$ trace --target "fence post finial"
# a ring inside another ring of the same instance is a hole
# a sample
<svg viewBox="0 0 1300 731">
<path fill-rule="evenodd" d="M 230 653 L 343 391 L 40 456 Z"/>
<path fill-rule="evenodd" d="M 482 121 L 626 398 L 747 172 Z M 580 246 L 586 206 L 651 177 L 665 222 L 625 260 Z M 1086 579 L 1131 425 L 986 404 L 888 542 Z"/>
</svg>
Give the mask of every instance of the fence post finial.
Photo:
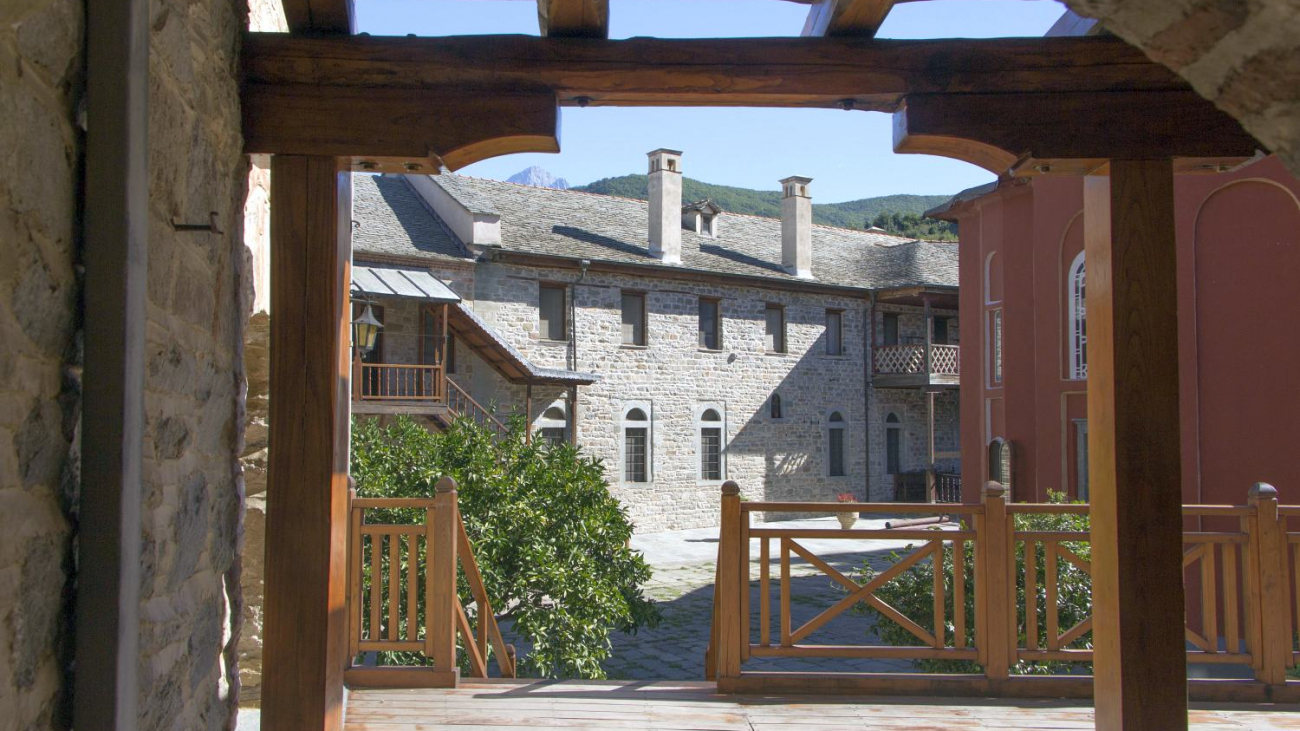
<svg viewBox="0 0 1300 731">
<path fill-rule="evenodd" d="M 435 493 L 456 492 L 458 488 L 456 481 L 451 476 L 445 476 L 440 478 L 435 485 Z"/>
<path fill-rule="evenodd" d="M 733 480 L 728 480 L 722 484 L 722 493 L 724 496 L 731 495 L 738 495 L 740 491 L 738 483 Z"/>
</svg>

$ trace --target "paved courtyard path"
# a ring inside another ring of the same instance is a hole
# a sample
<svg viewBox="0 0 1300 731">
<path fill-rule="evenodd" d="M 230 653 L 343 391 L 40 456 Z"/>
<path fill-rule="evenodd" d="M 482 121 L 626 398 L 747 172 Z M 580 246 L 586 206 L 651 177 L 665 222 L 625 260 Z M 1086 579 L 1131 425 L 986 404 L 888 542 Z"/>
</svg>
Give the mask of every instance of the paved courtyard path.
<svg viewBox="0 0 1300 731">
<path fill-rule="evenodd" d="M 625 680 L 702 680 L 704 676 L 704 655 L 710 632 L 718 534 L 718 528 L 705 528 L 634 536 L 631 547 L 642 552 L 655 571 L 646 593 L 657 601 L 664 618 L 660 626 L 630 635 L 612 633 L 613 652 L 605 667 L 609 678 Z M 826 539 L 800 540 L 800 544 L 851 578 L 868 560 L 877 568 L 888 564 L 889 553 L 903 549 L 911 541 Z M 832 580 L 796 555 L 792 559 L 792 624 L 797 627 L 845 596 Z M 751 658 L 744 667 L 748 670 L 794 670 L 856 672 L 907 672 L 913 670 L 911 662 L 900 660 L 829 660 L 794 658 Z M 810 636 L 809 643 L 851 645 L 867 642 L 873 620 L 847 611 Z M 779 555 L 773 540 L 771 557 L 773 638 L 778 636 Z M 759 540 L 751 540 L 751 606 L 756 625 L 758 613 Z M 767 527 L 839 528 L 834 517 L 763 524 Z M 885 528 L 886 517 L 859 520 L 855 528 Z"/>
</svg>

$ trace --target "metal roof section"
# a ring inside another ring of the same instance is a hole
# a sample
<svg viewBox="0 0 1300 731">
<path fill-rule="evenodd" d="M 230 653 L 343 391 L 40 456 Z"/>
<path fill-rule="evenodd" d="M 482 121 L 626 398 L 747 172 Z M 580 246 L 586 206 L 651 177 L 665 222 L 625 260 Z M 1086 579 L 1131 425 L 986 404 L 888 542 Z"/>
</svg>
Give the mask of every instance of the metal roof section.
<svg viewBox="0 0 1300 731">
<path fill-rule="evenodd" d="M 428 272 L 420 269 L 364 266 L 352 266 L 352 284 L 366 294 L 379 296 L 413 298 L 436 302 L 458 303 L 462 300 L 448 286 Z"/>
</svg>

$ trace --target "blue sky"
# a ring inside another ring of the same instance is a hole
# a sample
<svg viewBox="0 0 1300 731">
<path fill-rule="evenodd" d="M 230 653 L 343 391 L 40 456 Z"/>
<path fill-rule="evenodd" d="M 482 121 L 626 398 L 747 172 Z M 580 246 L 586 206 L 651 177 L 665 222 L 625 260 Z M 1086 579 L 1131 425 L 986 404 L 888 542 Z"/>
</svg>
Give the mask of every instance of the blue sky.
<svg viewBox="0 0 1300 731">
<path fill-rule="evenodd" d="M 779 179 L 792 175 L 813 177 L 812 195 L 819 202 L 834 202 L 895 193 L 948 194 L 992 180 L 993 175 L 966 163 L 928 156 L 892 154 L 891 123 L 888 114 L 823 110 L 698 108 L 566 108 L 562 110 L 560 154 L 519 154 L 479 162 L 460 171 L 466 174 L 502 179 L 535 164 L 578 186 L 603 177 L 645 172 L 647 151 L 661 147 L 682 150 L 684 174 L 705 182 L 775 190 Z M 611 0 L 611 37 L 746 37 L 799 35 L 809 6 L 776 0 Z M 535 3 L 529 0 L 357 0 L 358 30 L 376 35 L 449 35 L 495 33 L 538 34 Z M 891 12 L 878 35 L 885 38 L 1041 36 L 1064 11 L 1054 0 L 940 0 L 902 3 Z"/>
</svg>

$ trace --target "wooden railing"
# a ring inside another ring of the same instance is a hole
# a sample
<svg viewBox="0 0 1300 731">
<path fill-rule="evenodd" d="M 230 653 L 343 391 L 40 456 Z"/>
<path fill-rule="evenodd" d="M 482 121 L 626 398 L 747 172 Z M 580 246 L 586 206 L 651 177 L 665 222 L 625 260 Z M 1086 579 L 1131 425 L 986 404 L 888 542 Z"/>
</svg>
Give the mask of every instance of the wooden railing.
<svg viewBox="0 0 1300 731">
<path fill-rule="evenodd" d="M 1061 627 L 1063 571 L 1091 574 L 1091 563 L 1080 555 L 1091 540 L 1089 532 L 1017 530 L 1014 516 L 1031 514 L 1088 515 L 1088 504 L 1008 504 L 1002 486 L 990 482 L 979 503 L 951 505 L 741 502 L 735 482 L 724 484 L 711 642 L 706 655 L 706 672 L 722 692 L 914 692 L 1017 696 L 1087 697 L 1092 691 L 1092 677 L 1076 675 L 1011 675 L 1017 661 L 1091 662 L 1091 615 Z M 1278 506 L 1274 488 L 1262 484 L 1251 489 L 1247 506 L 1183 506 L 1185 521 L 1197 527 L 1184 533 L 1189 608 L 1187 662 L 1243 665 L 1253 669 L 1254 680 L 1195 680 L 1190 682 L 1191 697 L 1209 700 L 1300 699 L 1300 684 L 1286 679 L 1298 660 L 1291 600 L 1300 604 L 1300 532 L 1287 531 L 1287 517 L 1300 517 L 1300 506 Z M 888 674 L 841 675 L 743 672 L 743 665 L 750 657 L 857 658 L 972 661 L 979 672 L 970 675 Z M 848 510 L 874 514 L 964 515 L 963 528 L 914 530 L 826 529 L 750 526 L 750 512 L 833 513 Z M 896 563 L 862 582 L 845 575 L 799 542 L 805 539 L 888 539 L 914 541 Z M 859 603 L 874 608 L 883 621 L 896 623 L 916 640 L 909 646 L 870 644 L 824 645 L 812 641 L 818 630 Z M 792 620 L 791 558 L 800 558 L 844 588 L 845 596 L 799 627 Z M 909 617 L 877 595 L 880 589 L 904 572 L 927 563 L 933 568 L 932 617 Z M 774 540 L 779 576 L 774 610 L 771 574 Z M 973 573 L 973 617 L 966 612 L 967 576 Z M 749 605 L 755 567 L 758 574 L 758 607 L 755 613 Z M 758 540 L 758 567 L 751 566 L 751 541 Z M 1016 557 L 1025 557 L 1022 579 Z M 1039 643 L 1040 623 L 1047 640 Z"/>
<path fill-rule="evenodd" d="M 350 498 L 348 573 L 348 634 L 350 666 L 345 672 L 345 682 L 356 687 L 454 687 L 459 679 L 456 638 L 459 633 L 463 654 L 472 677 L 488 677 L 487 658 L 494 658 L 502 677 L 515 677 L 515 648 L 504 643 L 457 506 L 456 482 L 445 477 L 437 483 L 434 498 Z M 458 566 L 468 584 L 472 600 L 468 609 L 460 600 L 457 589 Z M 397 653 L 398 663 L 370 664 L 371 653 Z"/>
<path fill-rule="evenodd" d="M 912 345 L 879 345 L 874 350 L 874 361 L 875 373 L 891 375 L 898 374 L 926 374 L 926 347 L 923 343 Z M 941 344 L 931 345 L 929 374 L 936 375 L 959 376 L 960 346 Z"/>
<path fill-rule="evenodd" d="M 482 406 L 466 392 L 451 380 L 447 380 L 447 399 L 448 407 L 455 413 L 472 419 L 481 426 L 485 426 L 493 431 L 498 438 L 507 436 L 509 432 L 508 426 L 494 416 L 492 412 Z"/>
<path fill-rule="evenodd" d="M 445 401 L 447 397 L 442 366 L 413 364 L 378 364 L 364 363 L 358 360 L 353 363 L 353 399 L 370 401 L 397 400 Z"/>
</svg>

